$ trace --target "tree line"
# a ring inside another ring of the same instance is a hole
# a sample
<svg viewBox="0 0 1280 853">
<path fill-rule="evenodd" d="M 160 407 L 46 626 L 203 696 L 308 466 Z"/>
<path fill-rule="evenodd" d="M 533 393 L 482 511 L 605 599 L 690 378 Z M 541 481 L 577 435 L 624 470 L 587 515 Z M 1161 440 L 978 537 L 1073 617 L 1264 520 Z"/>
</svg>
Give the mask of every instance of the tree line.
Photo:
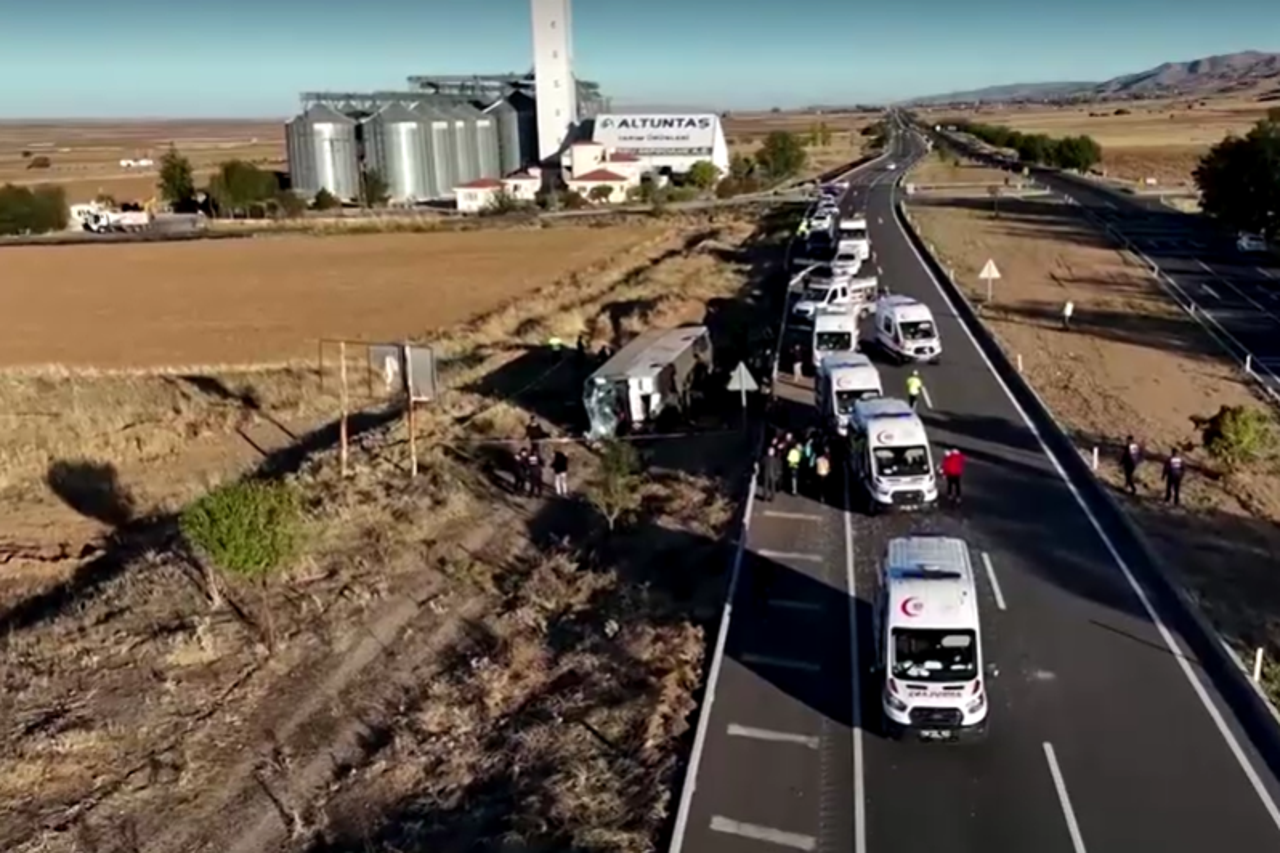
<svg viewBox="0 0 1280 853">
<path fill-rule="evenodd" d="M 1194 172 L 1194 179 L 1201 195 L 1201 210 L 1234 229 L 1257 233 L 1269 240 L 1280 239 L 1280 107 L 1274 107 L 1243 136 L 1230 135 L 1203 156 Z"/>
<path fill-rule="evenodd" d="M 1103 151 L 1101 145 L 1091 137 L 1084 135 L 1055 138 L 1045 134 L 1027 134 L 1001 125 L 990 125 L 960 120 L 952 120 L 947 123 L 995 147 L 1014 150 L 1023 163 L 1086 171 L 1101 162 Z"/>
</svg>

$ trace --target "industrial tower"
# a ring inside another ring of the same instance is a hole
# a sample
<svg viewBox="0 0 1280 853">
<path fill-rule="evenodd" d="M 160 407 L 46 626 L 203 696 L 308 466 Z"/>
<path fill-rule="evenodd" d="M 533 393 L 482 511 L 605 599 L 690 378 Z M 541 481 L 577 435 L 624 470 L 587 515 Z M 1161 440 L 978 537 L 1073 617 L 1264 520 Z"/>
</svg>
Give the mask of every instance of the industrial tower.
<svg viewBox="0 0 1280 853">
<path fill-rule="evenodd" d="M 541 162 L 549 161 L 562 151 L 566 139 L 579 120 L 576 83 L 572 70 L 571 0 L 531 0 L 538 141 L 538 157 Z"/>
</svg>

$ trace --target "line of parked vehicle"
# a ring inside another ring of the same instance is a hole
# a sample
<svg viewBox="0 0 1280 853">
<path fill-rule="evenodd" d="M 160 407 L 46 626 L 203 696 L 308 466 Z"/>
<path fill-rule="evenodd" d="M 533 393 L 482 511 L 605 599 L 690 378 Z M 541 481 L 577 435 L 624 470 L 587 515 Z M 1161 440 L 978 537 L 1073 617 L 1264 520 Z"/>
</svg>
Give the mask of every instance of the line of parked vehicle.
<svg viewBox="0 0 1280 853">
<path fill-rule="evenodd" d="M 938 483 L 926 429 L 910 402 L 886 395 L 873 353 L 892 363 L 938 363 L 943 352 L 938 327 L 928 305 L 905 295 L 894 294 L 875 276 L 859 276 L 862 265 L 874 256 L 864 214 L 840 218 L 837 200 L 844 191 L 839 185 L 822 186 L 820 198 L 808 212 L 792 249 L 792 264 L 800 267 L 795 286 L 800 290 L 791 309 L 790 326 L 808 337 L 809 363 L 814 371 L 814 400 L 822 425 L 843 444 L 851 478 L 865 495 L 868 512 L 899 508 L 920 508 L 937 503 Z M 870 319 L 869 334 L 864 335 L 864 319 Z"/>
</svg>

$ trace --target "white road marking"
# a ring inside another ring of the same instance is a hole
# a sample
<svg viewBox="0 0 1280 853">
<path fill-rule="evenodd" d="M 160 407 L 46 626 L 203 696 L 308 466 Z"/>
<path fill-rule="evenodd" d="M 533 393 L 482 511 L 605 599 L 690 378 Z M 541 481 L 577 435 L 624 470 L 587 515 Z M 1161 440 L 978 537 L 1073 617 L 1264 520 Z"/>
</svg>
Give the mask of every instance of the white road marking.
<svg viewBox="0 0 1280 853">
<path fill-rule="evenodd" d="M 1220 299 L 1220 297 L 1216 291 L 1207 284 L 1202 284 L 1201 289 L 1210 296 L 1215 299 Z"/>
<path fill-rule="evenodd" d="M 988 553 L 984 551 L 981 555 L 981 558 L 999 610 L 1003 611 L 1007 609 L 1000 585 L 999 585 L 992 562 Z"/>
<path fill-rule="evenodd" d="M 1262 780 L 1244 751 L 1235 735 L 1189 663 L 1186 654 L 1156 609 L 1144 587 L 1140 583 L 1056 456 L 1048 446 L 1039 430 L 995 368 L 967 324 L 961 322 L 960 326 L 992 376 L 1037 441 L 1104 545 L 1112 559 L 1137 597 L 1207 713 L 1278 830 L 1280 830 L 1280 812 Z M 920 265 L 954 315 L 959 316 L 957 308 L 916 247 L 907 235 L 900 220 L 895 215 L 895 224 Z"/>
<path fill-rule="evenodd" d="M 817 554 L 798 552 L 786 552 L 763 549 L 756 552 L 759 555 L 768 558 L 780 560 L 788 559 L 797 560 L 819 562 L 823 560 L 822 556 Z"/>
<path fill-rule="evenodd" d="M 769 599 L 767 603 L 770 606 L 785 609 L 813 611 L 821 611 L 823 606 L 815 602 L 785 599 Z"/>
<path fill-rule="evenodd" d="M 1044 741 L 1043 746 L 1045 754 L 1072 842 L 1074 853 L 1086 853 L 1086 849 L 1068 793 L 1052 744 Z"/>
<path fill-rule="evenodd" d="M 850 619 L 851 663 L 851 711 L 854 818 L 854 853 L 866 853 L 867 847 L 866 830 L 866 808 L 864 784 L 863 734 L 861 722 L 860 669 L 858 661 L 858 631 L 854 541 L 847 479 L 843 491 L 844 511 L 845 567 Z"/>
<path fill-rule="evenodd" d="M 744 653 L 741 658 L 744 663 L 790 669 L 812 673 L 818 673 L 822 669 L 819 665 L 811 662 L 749 653 Z"/>
<path fill-rule="evenodd" d="M 1260 267 L 1256 267 L 1257 272 L 1258 272 L 1264 277 L 1268 279 L 1273 279 L 1274 277 L 1266 268 Z"/>
<path fill-rule="evenodd" d="M 815 837 L 742 822 L 719 816 L 712 816 L 710 827 L 713 831 L 730 834 L 805 851 L 812 851 L 816 849 L 817 841 Z"/>
<path fill-rule="evenodd" d="M 923 398 L 928 408 L 933 409 L 933 404 L 928 389 L 927 385 L 922 385 L 921 388 Z"/>
<path fill-rule="evenodd" d="M 773 510 L 766 510 L 761 514 L 766 517 L 795 520 L 799 520 L 819 522 L 823 520 L 821 516 L 814 514 L 785 512 Z"/>
<path fill-rule="evenodd" d="M 809 736 L 744 726 L 732 722 L 726 730 L 729 736 L 743 737 L 773 742 L 794 744 L 817 750 L 819 744 L 819 738 L 815 736 Z"/>
</svg>

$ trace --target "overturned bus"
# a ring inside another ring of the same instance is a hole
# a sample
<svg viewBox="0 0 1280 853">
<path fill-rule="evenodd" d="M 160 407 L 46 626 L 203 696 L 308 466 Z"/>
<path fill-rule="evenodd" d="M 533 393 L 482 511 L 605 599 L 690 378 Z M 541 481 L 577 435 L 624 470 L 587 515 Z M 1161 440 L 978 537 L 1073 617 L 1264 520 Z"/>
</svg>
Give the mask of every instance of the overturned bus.
<svg viewBox="0 0 1280 853">
<path fill-rule="evenodd" d="M 621 349 L 589 377 L 584 387 L 584 403 L 590 424 L 588 435 L 594 439 L 607 438 L 651 424 L 670 410 L 687 411 L 696 386 L 710 374 L 712 366 L 712 346 L 708 330 L 704 325 L 645 331 Z"/>
</svg>

